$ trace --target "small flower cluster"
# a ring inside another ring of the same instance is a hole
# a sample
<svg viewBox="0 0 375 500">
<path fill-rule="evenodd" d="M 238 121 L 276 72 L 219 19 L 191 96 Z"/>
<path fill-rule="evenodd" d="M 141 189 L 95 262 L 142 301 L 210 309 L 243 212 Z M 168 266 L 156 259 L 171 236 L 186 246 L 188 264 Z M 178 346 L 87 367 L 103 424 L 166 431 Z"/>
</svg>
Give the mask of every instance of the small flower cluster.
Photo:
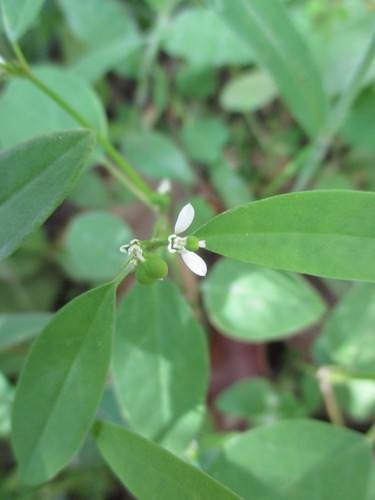
<svg viewBox="0 0 375 500">
<path fill-rule="evenodd" d="M 141 246 L 140 241 L 137 239 L 132 239 L 129 244 L 123 245 L 120 248 L 120 252 L 125 253 L 126 253 L 131 257 L 130 260 L 134 265 L 136 265 L 140 262 L 144 262 L 145 260 Z"/>
<path fill-rule="evenodd" d="M 189 236 L 183 237 L 179 235 L 188 229 L 194 218 L 195 212 L 193 206 L 189 203 L 183 207 L 178 216 L 174 229 L 174 233 L 168 236 L 168 251 L 171 253 L 179 253 L 187 266 L 191 271 L 200 276 L 205 276 L 207 272 L 207 266 L 203 259 L 194 252 L 200 248 L 205 248 L 205 241 L 199 240 L 194 236 Z M 136 276 L 138 281 L 143 284 L 150 284 L 157 280 L 165 277 L 168 271 L 166 263 L 158 255 L 146 253 L 141 242 L 137 239 L 133 239 L 127 244 L 120 247 L 121 252 L 126 253 L 130 256 L 130 260 L 136 267 Z"/>
<path fill-rule="evenodd" d="M 171 234 L 168 238 L 169 245 L 167 250 L 171 253 L 180 253 L 184 262 L 191 271 L 200 276 L 205 276 L 207 272 L 207 268 L 206 264 L 202 258 L 196 254 L 194 252 L 200 248 L 205 248 L 205 241 L 199 241 L 195 236 L 181 237 L 177 235 L 185 231 L 191 224 L 194 218 L 195 212 L 193 206 L 189 203 L 182 208 L 177 219 L 174 230 L 174 234 Z"/>
</svg>

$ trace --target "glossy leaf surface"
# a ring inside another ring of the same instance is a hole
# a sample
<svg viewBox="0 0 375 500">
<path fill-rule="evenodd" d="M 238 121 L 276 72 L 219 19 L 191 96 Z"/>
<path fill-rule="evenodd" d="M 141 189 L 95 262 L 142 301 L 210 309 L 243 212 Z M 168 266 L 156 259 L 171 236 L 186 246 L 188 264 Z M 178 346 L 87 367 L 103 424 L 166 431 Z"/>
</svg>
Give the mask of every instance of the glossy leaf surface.
<svg viewBox="0 0 375 500">
<path fill-rule="evenodd" d="M 203 331 L 175 286 L 166 280 L 158 282 L 151 286 L 136 286 L 126 297 L 119 309 L 114 347 L 113 364 L 115 387 L 126 419 L 134 429 L 146 436 L 159 442 L 177 453 L 183 452 L 193 437 L 202 419 L 208 374 L 208 361 L 207 348 Z"/>
<path fill-rule="evenodd" d="M 325 277 L 352 280 L 375 281 L 375 263 L 373 257 L 375 253 L 375 193 L 348 191 L 312 191 L 277 196 L 241 206 L 220 214 L 196 231 L 195 235 L 206 242 L 207 249 L 234 259 L 266 266 Z"/>
<path fill-rule="evenodd" d="M 93 148 L 95 139 L 95 134 L 87 130 L 70 130 L 39 137 L 4 151 L 0 153 L 0 260 L 3 259 L 17 248 L 26 236 L 43 223 L 48 216 L 62 201 L 71 189 L 78 178 Z"/>
<path fill-rule="evenodd" d="M 71 460 L 82 443 L 97 409 L 105 384 L 111 352 L 114 316 L 115 286 L 111 283 L 89 291 L 70 302 L 57 313 L 38 338 L 31 352 L 18 384 L 12 417 L 13 443 L 22 479 L 26 484 L 38 484 L 51 478 Z"/>
<path fill-rule="evenodd" d="M 324 303 L 316 292 L 300 277 L 290 273 L 268 269 L 245 263 L 223 259 L 216 264 L 202 285 L 205 307 L 212 322 L 220 331 L 231 337 L 254 342 L 262 342 L 266 340 L 285 337 L 315 323 L 321 317 L 325 310 Z"/>
<path fill-rule="evenodd" d="M 293 420 L 266 427 L 262 427 L 235 437 L 225 443 L 222 452 L 211 466 L 209 472 L 216 478 L 231 488 L 245 500 L 302 500 L 311 500 L 340 498 L 340 500 L 362 500 L 367 490 L 371 463 L 371 444 L 360 434 L 321 422 L 305 420 Z"/>
<path fill-rule="evenodd" d="M 197 468 L 178 458 L 163 448 L 140 436 L 135 433 L 115 425 L 104 422 L 98 422 L 95 427 L 95 436 L 100 450 L 108 463 L 126 487 L 140 500 L 172 499 L 177 498 L 183 500 L 211 499 L 220 500 L 239 500 L 238 496 Z"/>
<path fill-rule="evenodd" d="M 351 372 L 375 377 L 375 285 L 368 283 L 356 284 L 336 306 L 324 325 L 322 333 L 316 343 L 317 359 L 323 355 L 326 363 L 342 366 Z"/>
</svg>

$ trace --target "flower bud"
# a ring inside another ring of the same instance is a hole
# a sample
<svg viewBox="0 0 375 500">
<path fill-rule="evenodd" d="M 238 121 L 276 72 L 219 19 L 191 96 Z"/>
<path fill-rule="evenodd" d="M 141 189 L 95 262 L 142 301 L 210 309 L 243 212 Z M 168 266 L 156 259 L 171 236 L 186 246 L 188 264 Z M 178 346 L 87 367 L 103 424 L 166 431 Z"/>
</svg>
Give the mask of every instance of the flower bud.
<svg viewBox="0 0 375 500">
<path fill-rule="evenodd" d="M 167 276 L 168 272 L 168 267 L 165 261 L 159 256 L 155 254 L 151 254 L 146 257 L 146 260 L 142 266 L 145 270 L 148 276 L 154 279 L 161 279 Z"/>
<path fill-rule="evenodd" d="M 186 242 L 185 247 L 188 251 L 190 251 L 194 252 L 198 250 L 200 246 L 198 237 L 193 236 L 189 236 L 186 238 Z"/>
</svg>

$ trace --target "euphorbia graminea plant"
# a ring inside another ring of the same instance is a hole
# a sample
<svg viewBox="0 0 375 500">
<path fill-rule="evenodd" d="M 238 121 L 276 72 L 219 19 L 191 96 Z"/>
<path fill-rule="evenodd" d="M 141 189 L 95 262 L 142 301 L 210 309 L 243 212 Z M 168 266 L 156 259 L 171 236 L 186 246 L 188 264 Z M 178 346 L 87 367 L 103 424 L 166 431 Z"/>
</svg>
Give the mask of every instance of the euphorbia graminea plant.
<svg viewBox="0 0 375 500">
<path fill-rule="evenodd" d="M 273 79 L 272 100 L 279 94 L 288 109 L 282 109 L 303 144 L 310 142 L 291 163 L 299 168 L 295 183 L 302 190 L 312 181 L 361 84 L 366 67 L 372 60 L 375 37 L 369 36 L 369 49 L 355 59 L 360 62 L 348 88 L 335 89 L 335 100 L 328 96 L 306 45 L 278 0 L 260 1 L 206 0 L 205 5 L 218 10 L 214 13 L 186 2 L 134 1 L 124 17 L 126 2 L 60 1 L 57 23 L 64 19 L 61 53 L 75 72 L 75 77 L 62 68 L 32 69 L 18 44 L 29 27 L 34 25 L 37 42 L 27 52 L 39 55 L 41 32 L 36 18 L 43 0 L 0 0 L 0 29 L 15 57 L 0 60 L 0 72 L 10 83 L 0 97 L 0 116 L 12 110 L 0 134 L 3 144 L 18 144 L 0 153 L 0 258 L 8 257 L 25 241 L 32 249 L 32 258 L 14 258 L 2 273 L 11 283 L 11 292 L 25 304 L 25 292 L 34 278 L 34 267 L 44 268 L 44 263 L 33 265 L 40 249 L 26 240 L 70 193 L 89 158 L 133 194 L 153 218 L 148 240 L 135 239 L 116 208 L 107 206 L 105 222 L 94 212 L 95 224 L 74 235 L 70 225 L 59 236 L 59 243 L 39 252 L 59 269 L 65 269 L 78 285 L 66 292 L 67 283 L 49 303 L 59 303 L 84 286 L 89 289 L 49 316 L 32 311 L 0 318 L 0 344 L 12 360 L 0 366 L 13 382 L 17 377 L 12 371 L 27 353 L 13 403 L 12 385 L 0 373 L 0 387 L 12 415 L 11 436 L 19 474 L 4 482 L 12 497 L 29 494 L 18 483 L 36 487 L 55 477 L 51 495 L 69 495 L 65 485 L 75 483 L 86 454 L 73 461 L 90 431 L 103 458 L 132 494 L 144 500 L 186 498 L 225 500 L 272 497 L 366 500 L 371 497 L 371 447 L 375 431 L 370 429 L 368 436 L 341 428 L 345 424 L 334 384 L 357 387 L 374 379 L 375 348 L 372 339 L 374 315 L 375 193 L 356 191 L 299 191 L 242 204 L 221 191 L 226 178 L 245 189 L 244 202 L 250 197 L 246 182 L 224 162 L 224 140 L 207 137 L 207 141 L 221 143 L 214 155 L 190 152 L 186 132 L 192 115 L 181 113 L 184 142 L 191 160 L 206 162 L 205 182 L 215 178 L 214 202 L 205 206 L 218 213 L 189 235 L 196 210 L 188 202 L 179 213 L 172 233 L 168 220 L 173 211 L 169 180 L 154 189 L 108 140 L 104 109 L 115 109 L 118 103 L 105 91 L 105 108 L 98 99 L 93 88 L 109 88 L 108 69 L 122 82 L 127 69 L 118 71 L 118 60 L 106 61 L 100 77 L 96 74 L 102 60 L 128 45 L 127 30 L 119 29 L 120 39 L 107 38 L 116 50 L 95 44 L 102 16 L 86 16 L 91 4 L 104 14 L 103 41 L 107 28 L 129 20 L 142 2 L 142 13 L 131 29 L 148 49 L 139 61 L 139 79 L 133 79 L 137 102 L 134 134 L 142 138 L 139 156 L 148 160 L 156 152 L 177 159 L 166 163 L 170 173 L 190 193 L 198 194 L 189 165 L 182 160 L 172 135 L 163 138 L 168 126 L 159 102 L 147 107 L 147 88 L 173 78 L 179 54 L 196 75 L 197 59 L 178 44 L 191 20 L 204 19 L 198 36 L 208 36 L 213 19 L 217 38 L 202 59 L 225 42 L 226 50 L 217 54 L 204 71 L 226 64 L 261 64 Z M 219 396 L 219 410 L 242 419 L 238 428 L 250 421 L 250 431 L 216 436 L 206 399 L 209 375 L 207 329 L 212 325 L 224 336 L 260 346 L 259 353 L 267 359 L 267 341 L 280 341 L 318 325 L 323 324 L 315 355 L 294 362 L 294 355 L 283 364 L 283 384 L 274 384 L 271 376 L 245 379 Z M 295 272 L 323 278 L 362 281 L 345 296 L 337 294 L 338 307 L 329 314 L 319 289 L 332 291 L 325 279 L 317 289 Z M 36 115 L 42 132 L 51 132 L 22 143 L 31 117 L 33 133 Z M 201 277 L 201 288 L 175 265 L 180 256 L 191 271 Z M 209 273 L 199 249 L 221 255 Z M 32 348 L 11 349 L 16 343 L 41 331 Z M 165 116 L 187 108 L 178 92 Z M 331 424 L 316 421 L 321 394 Z M 224 113 L 216 123 L 225 123 L 225 137 L 237 119 Z M 78 191 L 71 196 L 71 203 L 93 203 Z M 62 130 L 70 116 L 81 129 Z M 113 260 L 115 264 L 104 277 L 96 272 Z M 171 41 L 172 31 L 163 33 L 164 25 L 178 26 Z M 122 266 L 118 246 L 127 240 L 119 249 L 129 257 Z M 115 125 L 126 129 L 119 111 Z M 98 172 L 94 170 L 82 177 L 83 184 Z M 144 131 L 140 125 L 155 126 L 157 131 Z M 80 47 L 73 62 L 71 45 Z M 285 180 L 275 172 L 274 186 Z M 200 111 L 205 115 L 210 104 L 207 100 Z M 90 495 L 102 495 L 96 484 Z M 156 83 L 149 71 L 158 68 Z M 59 129 L 48 129 L 55 118 Z M 157 57 L 159 43 L 163 48 L 163 57 Z M 353 473 L 338 475 L 337 470 L 349 470 Z M 114 237 L 103 234 L 114 227 Z M 104 415 L 119 425 L 102 421 Z M 255 186 L 259 193 L 271 187 Z M 137 283 L 128 276 L 134 271 Z M 115 400 L 121 412 L 113 410 Z M 145 33 L 140 28 L 150 22 Z"/>
</svg>

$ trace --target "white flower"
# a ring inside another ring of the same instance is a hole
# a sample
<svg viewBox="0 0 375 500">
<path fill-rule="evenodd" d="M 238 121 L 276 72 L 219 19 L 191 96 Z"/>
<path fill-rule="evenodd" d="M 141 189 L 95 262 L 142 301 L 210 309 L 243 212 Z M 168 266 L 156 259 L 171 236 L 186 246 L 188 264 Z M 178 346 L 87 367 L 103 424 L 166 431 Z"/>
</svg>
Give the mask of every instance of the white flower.
<svg viewBox="0 0 375 500">
<path fill-rule="evenodd" d="M 205 276 L 207 272 L 207 266 L 203 259 L 195 253 L 187 248 L 188 247 L 194 245 L 194 250 L 205 247 L 205 241 L 199 241 L 194 236 L 184 237 L 177 236 L 186 230 L 191 224 L 194 218 L 195 212 L 193 206 L 189 203 L 183 207 L 178 216 L 174 229 L 175 233 L 170 235 L 168 238 L 169 245 L 167 250 L 171 253 L 180 253 L 184 262 L 191 271 L 200 276 Z"/>
<path fill-rule="evenodd" d="M 170 180 L 168 179 L 163 179 L 159 185 L 157 189 L 157 192 L 161 194 L 169 194 L 171 190 L 172 186 Z"/>
<path fill-rule="evenodd" d="M 132 239 L 129 244 L 124 245 L 120 247 L 120 252 L 125 253 L 126 253 L 131 256 L 131 260 L 134 264 L 138 264 L 139 262 L 143 262 L 146 260 L 143 256 L 143 251 L 141 247 L 140 242 L 138 239 Z"/>
</svg>

